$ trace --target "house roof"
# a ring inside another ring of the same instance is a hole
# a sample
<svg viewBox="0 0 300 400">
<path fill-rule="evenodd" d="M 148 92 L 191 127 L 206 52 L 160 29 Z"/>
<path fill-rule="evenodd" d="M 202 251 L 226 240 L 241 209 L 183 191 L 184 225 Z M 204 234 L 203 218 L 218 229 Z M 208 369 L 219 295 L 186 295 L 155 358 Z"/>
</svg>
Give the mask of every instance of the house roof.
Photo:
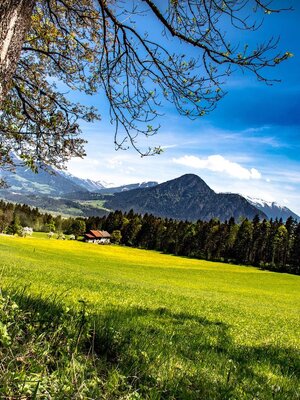
<svg viewBox="0 0 300 400">
<path fill-rule="evenodd" d="M 86 237 L 90 239 L 94 239 L 94 236 L 90 234 L 86 233 L 88 234 L 85 234 Z"/>
<path fill-rule="evenodd" d="M 90 230 L 89 233 L 95 238 L 102 238 L 101 231 L 95 230 Z"/>
<path fill-rule="evenodd" d="M 111 236 L 107 231 L 91 230 L 90 230 L 88 234 L 86 234 L 87 237 L 96 238 L 100 239 L 101 238 L 110 238 Z M 89 235 L 91 236 L 88 236 Z"/>
<path fill-rule="evenodd" d="M 105 238 L 109 238 L 112 236 L 106 231 L 99 231 L 102 233 L 102 237 Z"/>
</svg>

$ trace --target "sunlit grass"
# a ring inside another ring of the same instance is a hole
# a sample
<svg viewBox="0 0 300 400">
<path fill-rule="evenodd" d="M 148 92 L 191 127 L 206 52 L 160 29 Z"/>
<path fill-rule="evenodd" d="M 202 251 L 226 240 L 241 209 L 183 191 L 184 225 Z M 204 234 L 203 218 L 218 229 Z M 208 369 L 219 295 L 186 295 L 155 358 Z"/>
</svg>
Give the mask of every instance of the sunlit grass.
<svg viewBox="0 0 300 400">
<path fill-rule="evenodd" d="M 107 363 L 107 371 L 116 371 L 116 393 L 122 392 L 122 379 L 135 389 L 141 398 L 162 399 L 299 399 L 299 354 L 300 310 L 299 277 L 291 275 L 261 271 L 255 268 L 188 259 L 118 246 L 102 246 L 71 241 L 50 240 L 40 234 L 32 238 L 0 237 L 1 287 L 9 291 L 26 287 L 25 294 L 46 299 L 55 299 L 65 307 L 80 308 L 79 300 L 85 300 L 96 327 L 95 346 L 99 354 L 105 356 Z"/>
</svg>

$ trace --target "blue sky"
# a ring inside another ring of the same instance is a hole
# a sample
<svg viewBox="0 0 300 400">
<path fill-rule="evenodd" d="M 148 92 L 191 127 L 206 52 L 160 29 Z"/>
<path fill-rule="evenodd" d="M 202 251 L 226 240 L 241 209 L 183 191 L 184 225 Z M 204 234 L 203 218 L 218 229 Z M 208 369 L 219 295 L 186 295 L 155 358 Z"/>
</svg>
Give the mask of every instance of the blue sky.
<svg viewBox="0 0 300 400">
<path fill-rule="evenodd" d="M 268 72 L 268 76 L 281 79 L 281 83 L 268 86 L 248 74 L 235 73 L 228 78 L 225 87 L 228 93 L 219 103 L 217 109 L 210 114 L 195 121 L 190 120 L 177 114 L 175 109 L 166 104 L 162 109 L 164 115 L 159 121 L 161 128 L 157 135 L 148 139 L 140 138 L 140 146 L 149 145 L 156 146 L 161 145 L 165 151 L 159 156 L 142 158 L 133 150 L 115 151 L 113 139 L 114 127 L 109 123 L 107 99 L 100 93 L 92 98 L 76 94 L 76 100 L 97 106 L 103 119 L 95 124 L 82 124 L 84 138 L 88 140 L 86 147 L 87 156 L 84 160 L 74 159 L 68 165 L 68 171 L 78 176 L 112 183 L 117 185 L 152 180 L 160 182 L 177 177 L 185 173 L 195 173 L 204 179 L 217 192 L 233 192 L 279 202 L 300 214 L 300 22 L 300 5 L 298 0 L 286 0 L 273 3 L 290 4 L 294 7 L 294 11 L 266 16 L 264 26 L 252 36 L 247 35 L 246 41 L 251 45 L 262 41 L 271 36 L 280 36 L 280 49 L 291 52 L 295 56 Z M 243 43 L 242 31 L 235 39 Z"/>
</svg>

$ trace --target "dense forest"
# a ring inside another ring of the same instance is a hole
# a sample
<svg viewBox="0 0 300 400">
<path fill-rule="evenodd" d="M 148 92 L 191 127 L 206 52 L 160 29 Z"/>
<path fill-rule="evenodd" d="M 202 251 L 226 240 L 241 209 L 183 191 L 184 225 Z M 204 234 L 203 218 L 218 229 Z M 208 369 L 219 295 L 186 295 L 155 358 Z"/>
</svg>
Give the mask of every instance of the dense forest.
<svg viewBox="0 0 300 400">
<path fill-rule="evenodd" d="M 300 223 L 290 217 L 285 223 L 281 220 L 260 220 L 257 215 L 253 220 L 244 219 L 238 223 L 232 218 L 222 223 L 218 220 L 190 222 L 155 217 L 149 214 L 142 215 L 132 212 L 124 213 L 120 211 L 115 211 L 104 217 L 74 218 L 64 218 L 41 213 L 37 208 L 0 201 L 0 231 L 5 233 L 18 234 L 21 228 L 27 226 L 36 231 L 56 232 L 59 239 L 62 233 L 72 234 L 76 237 L 83 234 L 85 230 L 96 229 L 103 229 L 112 233 L 114 243 L 160 251 L 171 254 L 208 260 L 253 265 L 270 270 L 300 274 Z"/>
</svg>

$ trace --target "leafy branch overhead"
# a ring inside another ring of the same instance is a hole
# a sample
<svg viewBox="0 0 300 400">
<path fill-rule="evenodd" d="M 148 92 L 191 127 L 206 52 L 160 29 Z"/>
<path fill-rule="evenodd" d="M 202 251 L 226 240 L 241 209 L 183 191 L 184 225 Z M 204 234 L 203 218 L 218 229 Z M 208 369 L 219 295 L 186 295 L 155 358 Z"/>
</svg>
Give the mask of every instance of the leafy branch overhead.
<svg viewBox="0 0 300 400">
<path fill-rule="evenodd" d="M 129 2 L 95 0 L 40 0 L 34 2 L 28 29 L 10 86 L 10 90 L 1 103 L 0 125 L 1 145 L 0 166 L 13 161 L 8 155 L 12 151 L 20 155 L 29 166 L 34 167 L 41 162 L 61 168 L 70 157 L 84 155 L 84 140 L 80 138 L 79 120 L 92 121 L 99 118 L 96 108 L 71 103 L 64 92 L 78 90 L 90 95 L 103 91 L 109 103 L 111 120 L 115 127 L 115 144 L 117 148 L 133 147 L 142 155 L 149 155 L 161 152 L 160 148 L 141 149 L 137 141 L 139 135 L 152 136 L 160 127 L 153 122 L 160 114 L 162 102 L 166 100 L 174 104 L 178 112 L 191 118 L 202 116 L 213 110 L 218 102 L 224 95 L 222 85 L 226 77 L 236 68 L 250 71 L 261 81 L 272 83 L 265 74 L 268 67 L 273 67 L 293 55 L 289 52 L 281 53 L 276 51 L 278 40 L 272 38 L 254 48 L 247 45 L 236 45 L 228 40 L 223 28 L 229 24 L 233 29 L 253 31 L 259 28 L 266 16 L 284 9 L 272 8 L 270 1 L 250 0 L 171 0 L 162 4 L 147 0 Z M 158 23 L 161 28 L 160 36 L 150 27 L 146 33 L 145 22 L 153 21 L 153 26 Z M 4 3 L 15 3 L 15 0 L 5 0 Z M 189 58 L 184 52 L 195 54 Z M 5 71 L 0 66 L 0 77 Z"/>
</svg>

